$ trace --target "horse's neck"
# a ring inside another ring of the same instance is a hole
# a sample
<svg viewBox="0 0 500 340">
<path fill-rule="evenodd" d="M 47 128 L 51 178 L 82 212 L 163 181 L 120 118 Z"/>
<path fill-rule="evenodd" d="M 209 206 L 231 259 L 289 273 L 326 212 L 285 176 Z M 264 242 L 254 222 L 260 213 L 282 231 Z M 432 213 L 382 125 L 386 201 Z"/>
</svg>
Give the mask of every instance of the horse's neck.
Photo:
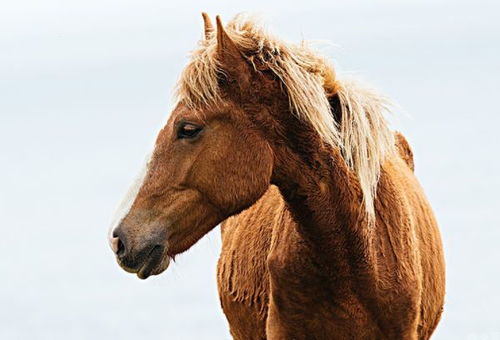
<svg viewBox="0 0 500 340">
<path fill-rule="evenodd" d="M 317 246 L 320 251 L 329 253 L 327 257 L 335 261 L 341 261 L 339 250 L 344 248 L 348 245 L 353 247 L 350 251 L 354 252 L 361 259 L 368 255 L 367 219 L 364 210 L 361 191 L 355 175 L 348 168 L 338 150 L 333 150 L 319 143 L 308 150 L 309 156 L 302 156 L 299 151 L 289 146 L 277 151 L 277 169 L 273 181 L 279 188 L 291 213 L 298 225 L 298 232 L 307 240 Z"/>
</svg>

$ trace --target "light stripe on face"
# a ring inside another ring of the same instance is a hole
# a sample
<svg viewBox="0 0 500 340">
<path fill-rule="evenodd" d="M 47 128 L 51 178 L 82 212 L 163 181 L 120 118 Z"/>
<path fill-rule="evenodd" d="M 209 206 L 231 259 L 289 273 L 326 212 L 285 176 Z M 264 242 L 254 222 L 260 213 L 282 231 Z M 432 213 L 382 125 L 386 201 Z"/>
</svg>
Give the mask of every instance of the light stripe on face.
<svg viewBox="0 0 500 340">
<path fill-rule="evenodd" d="M 142 186 L 148 172 L 149 168 L 150 161 L 152 156 L 152 152 L 147 155 L 145 162 L 141 170 L 129 188 L 126 194 L 122 200 L 115 213 L 110 227 L 108 233 L 108 240 L 112 248 L 111 242 L 113 235 L 114 230 L 117 228 L 129 212 Z"/>
</svg>

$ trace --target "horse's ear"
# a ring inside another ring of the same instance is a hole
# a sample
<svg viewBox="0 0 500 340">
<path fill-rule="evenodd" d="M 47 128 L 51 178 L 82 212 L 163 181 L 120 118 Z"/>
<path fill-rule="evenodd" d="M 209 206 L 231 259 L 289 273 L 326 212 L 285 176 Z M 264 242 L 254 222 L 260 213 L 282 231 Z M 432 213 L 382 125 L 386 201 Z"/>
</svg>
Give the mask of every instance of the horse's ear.
<svg viewBox="0 0 500 340">
<path fill-rule="evenodd" d="M 232 40 L 226 32 L 221 21 L 220 16 L 216 16 L 217 34 L 217 53 L 220 64 L 227 75 L 240 83 L 240 86 L 248 84 L 250 77 L 250 68 L 248 63 L 243 56 L 238 47 Z"/>
<path fill-rule="evenodd" d="M 204 23 L 204 32 L 205 38 L 206 40 L 210 39 L 211 36 L 214 30 L 211 20 L 207 13 L 203 12 L 202 11 L 202 15 Z"/>
</svg>

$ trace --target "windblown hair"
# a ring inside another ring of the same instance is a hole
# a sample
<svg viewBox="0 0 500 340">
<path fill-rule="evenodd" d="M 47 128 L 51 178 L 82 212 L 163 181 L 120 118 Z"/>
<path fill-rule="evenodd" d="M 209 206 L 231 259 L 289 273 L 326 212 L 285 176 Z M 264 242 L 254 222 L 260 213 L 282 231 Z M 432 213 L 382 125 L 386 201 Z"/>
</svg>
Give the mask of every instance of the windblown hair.
<svg viewBox="0 0 500 340">
<path fill-rule="evenodd" d="M 395 150 L 394 133 L 389 128 L 383 113 L 389 110 L 387 101 L 373 91 L 360 86 L 355 81 L 341 81 L 337 79 L 334 69 L 327 60 L 313 51 L 304 43 L 296 45 L 283 42 L 270 35 L 253 20 L 244 15 L 238 15 L 226 25 L 226 32 L 239 49 L 248 62 L 254 65 L 256 60 L 274 73 L 283 84 L 289 99 L 291 112 L 312 126 L 326 143 L 339 148 L 347 164 L 357 176 L 362 191 L 367 214 L 370 218 L 374 218 L 374 202 L 381 164 L 385 157 Z M 224 71 L 217 58 L 217 38 L 213 33 L 200 42 L 200 46 L 192 53 L 192 58 L 181 74 L 176 93 L 177 98 L 190 108 L 199 108 L 204 105 L 217 103 L 221 98 L 218 78 Z M 340 101 L 340 122 L 335 120 L 329 100 L 332 95 L 337 95 Z"/>
</svg>

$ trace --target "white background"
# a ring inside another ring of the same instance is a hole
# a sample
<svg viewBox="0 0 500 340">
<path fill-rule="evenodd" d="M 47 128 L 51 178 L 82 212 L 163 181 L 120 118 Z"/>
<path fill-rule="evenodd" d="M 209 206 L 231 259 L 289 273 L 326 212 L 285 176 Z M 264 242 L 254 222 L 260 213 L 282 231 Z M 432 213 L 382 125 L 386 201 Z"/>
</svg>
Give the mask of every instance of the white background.
<svg viewBox="0 0 500 340">
<path fill-rule="evenodd" d="M 114 1 L 110 0 L 62 1 L 1 1 L 0 9 L 0 339 L 229 339 L 227 324 L 219 306 L 215 281 L 215 265 L 220 246 L 218 227 L 183 256 L 162 275 L 142 281 L 118 268 L 106 243 L 107 228 L 116 205 L 141 164 L 171 108 L 171 91 L 190 51 L 202 34 L 201 10 L 222 15 L 225 22 L 241 10 L 261 14 L 272 32 L 290 41 L 310 40 L 329 41 L 335 45 L 321 49 L 334 60 L 339 70 L 360 75 L 399 104 L 393 125 L 404 132 L 414 149 L 417 174 L 427 192 L 439 220 L 446 250 L 448 279 L 445 312 L 434 339 L 500 339 L 500 252 L 499 147 L 500 7 L 496 1 L 299 1 L 170 1 Z"/>
</svg>

